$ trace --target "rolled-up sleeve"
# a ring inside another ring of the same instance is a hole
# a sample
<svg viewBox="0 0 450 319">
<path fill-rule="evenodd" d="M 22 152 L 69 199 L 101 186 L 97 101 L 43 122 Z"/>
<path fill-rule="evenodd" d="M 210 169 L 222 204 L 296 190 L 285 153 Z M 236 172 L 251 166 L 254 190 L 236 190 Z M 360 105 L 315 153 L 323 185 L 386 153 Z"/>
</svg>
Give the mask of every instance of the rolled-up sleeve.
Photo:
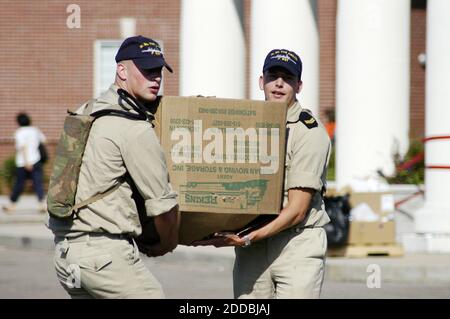
<svg viewBox="0 0 450 319">
<path fill-rule="evenodd" d="M 169 185 L 169 190 L 165 192 L 162 196 L 158 198 L 150 199 L 145 200 L 145 204 L 146 210 L 148 216 L 156 216 L 166 212 L 173 208 L 177 203 L 177 193 L 171 189 L 170 184 Z"/>
<path fill-rule="evenodd" d="M 299 130 L 295 130 L 292 139 L 291 161 L 288 167 L 286 188 L 288 189 L 300 187 L 311 188 L 320 191 L 323 186 L 323 181 L 322 176 L 326 170 L 326 165 L 327 167 L 331 147 L 329 139 L 325 131 L 319 127 L 317 128 L 309 129 L 305 134 L 301 134 Z"/>
<path fill-rule="evenodd" d="M 146 212 L 148 216 L 156 216 L 169 211 L 177 204 L 177 194 L 172 188 L 169 182 L 168 172 L 164 154 L 159 142 L 153 130 L 149 127 L 148 123 L 139 123 L 133 131 L 128 133 L 123 146 L 122 156 L 127 169 L 141 195 L 145 201 Z"/>
</svg>

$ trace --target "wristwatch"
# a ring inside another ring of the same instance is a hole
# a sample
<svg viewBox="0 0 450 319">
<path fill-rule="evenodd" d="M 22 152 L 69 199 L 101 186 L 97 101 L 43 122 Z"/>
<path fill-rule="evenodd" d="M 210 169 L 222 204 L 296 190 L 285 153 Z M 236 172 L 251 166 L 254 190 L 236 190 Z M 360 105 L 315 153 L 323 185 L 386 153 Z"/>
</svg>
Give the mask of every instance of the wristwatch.
<svg viewBox="0 0 450 319">
<path fill-rule="evenodd" d="M 250 246 L 251 244 L 251 240 L 249 235 L 245 235 L 242 239 L 244 240 L 244 245 L 241 247 L 245 248 Z"/>
</svg>

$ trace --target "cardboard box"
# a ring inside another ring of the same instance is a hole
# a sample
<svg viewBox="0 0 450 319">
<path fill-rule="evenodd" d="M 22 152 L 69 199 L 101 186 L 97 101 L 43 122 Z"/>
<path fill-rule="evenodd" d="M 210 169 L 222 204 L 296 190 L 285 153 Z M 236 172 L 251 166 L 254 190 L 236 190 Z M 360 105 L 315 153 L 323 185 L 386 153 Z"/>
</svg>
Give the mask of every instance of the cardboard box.
<svg viewBox="0 0 450 319">
<path fill-rule="evenodd" d="M 259 214 L 278 214 L 282 204 L 282 195 L 284 172 L 286 104 L 273 102 L 195 97 L 166 97 L 161 98 L 156 115 L 156 129 L 166 156 L 171 184 L 179 195 L 178 200 L 182 214 L 180 230 L 180 244 L 187 244 L 217 231 L 238 229 L 244 226 Z"/>
<path fill-rule="evenodd" d="M 348 244 L 359 245 L 364 245 L 371 244 L 369 245 L 388 244 L 395 244 L 396 238 L 395 221 L 381 222 L 369 222 L 351 221 L 349 233 Z"/>
<path fill-rule="evenodd" d="M 386 192 L 354 192 L 351 188 L 347 187 L 338 191 L 335 189 L 328 189 L 326 195 L 329 196 L 337 196 L 345 194 L 350 194 L 349 200 L 352 209 L 361 204 L 366 204 L 378 217 L 376 221 L 352 220 L 350 224 L 348 244 L 355 245 L 372 245 L 395 244 L 396 240 L 396 234 L 395 223 L 393 219 L 393 215 L 395 207 L 393 194 Z"/>
<path fill-rule="evenodd" d="M 393 194 L 388 192 L 350 192 L 350 203 L 353 208 L 362 203 L 366 203 L 375 213 L 380 215 L 380 217 L 391 217 L 395 209 L 394 198 Z"/>
</svg>

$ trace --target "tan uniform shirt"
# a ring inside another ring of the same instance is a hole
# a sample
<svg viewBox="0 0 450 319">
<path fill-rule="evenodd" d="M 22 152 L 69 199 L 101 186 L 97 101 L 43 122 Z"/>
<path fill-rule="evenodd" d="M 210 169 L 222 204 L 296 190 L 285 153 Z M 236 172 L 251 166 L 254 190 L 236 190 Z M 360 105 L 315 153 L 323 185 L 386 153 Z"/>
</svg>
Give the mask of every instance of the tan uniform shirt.
<svg viewBox="0 0 450 319">
<path fill-rule="evenodd" d="M 109 189 L 118 183 L 123 175 L 128 172 L 145 202 L 145 208 L 147 216 L 156 216 L 168 211 L 177 204 L 176 200 L 177 194 L 173 190 L 169 182 L 167 167 L 163 151 L 150 122 L 132 120 L 116 116 L 105 116 L 96 120 L 91 129 L 83 158 L 77 190 L 76 203 L 84 200 Z M 110 194 L 79 210 L 78 218 L 71 220 L 64 220 L 53 218 L 49 218 L 49 227 L 56 235 L 67 236 L 76 236 L 85 232 L 105 232 L 113 234 L 131 234 L 135 236 L 139 235 L 142 231 L 136 204 L 132 197 L 132 191 L 129 183 L 125 181 L 120 187 Z M 118 86 L 113 85 L 95 101 L 93 111 L 110 108 L 130 110 L 130 106 L 123 101 L 119 106 Z M 78 112 L 82 111 L 83 106 Z"/>
<path fill-rule="evenodd" d="M 308 110 L 303 109 L 297 101 L 296 103 L 289 108 L 287 114 L 287 120 L 288 138 L 287 142 L 285 168 L 284 195 L 283 206 L 286 206 L 288 202 L 288 189 L 299 187 L 311 188 L 317 191 L 312 199 L 309 211 L 300 226 L 308 226 L 319 227 L 327 224 L 330 220 L 326 212 L 321 192 L 323 187 L 326 187 L 326 175 L 327 167 L 331 151 L 331 143 L 325 129 L 321 123 L 314 118 L 310 119 L 308 123 L 313 124 L 309 127 L 299 119 L 301 111 L 307 112 L 311 114 Z M 313 122 L 316 121 L 317 125 Z"/>
</svg>

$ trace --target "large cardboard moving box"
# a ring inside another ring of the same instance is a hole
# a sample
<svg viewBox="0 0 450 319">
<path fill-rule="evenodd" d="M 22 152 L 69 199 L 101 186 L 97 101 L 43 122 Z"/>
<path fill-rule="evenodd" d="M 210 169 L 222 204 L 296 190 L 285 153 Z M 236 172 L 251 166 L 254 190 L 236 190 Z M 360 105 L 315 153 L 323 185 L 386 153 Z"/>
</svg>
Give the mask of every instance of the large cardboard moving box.
<svg viewBox="0 0 450 319">
<path fill-rule="evenodd" d="M 383 219 L 392 219 L 395 208 L 394 197 L 392 193 L 384 191 L 380 191 L 376 192 L 350 192 L 350 203 L 353 208 L 358 206 L 359 204 L 364 203 L 368 205 L 371 209 Z"/>
<path fill-rule="evenodd" d="M 350 201 L 352 208 L 358 207 L 359 204 L 367 204 L 377 216 L 379 220 L 371 221 L 351 220 L 350 227 L 349 238 L 348 243 L 358 245 L 396 244 L 396 232 L 395 223 L 393 219 L 394 207 L 394 198 L 392 193 L 388 192 L 379 191 L 377 192 L 352 192 L 350 195 Z"/>
<path fill-rule="evenodd" d="M 195 97 L 174 97 L 166 96 L 161 99 L 156 116 L 156 130 L 165 153 L 171 184 L 179 195 L 178 199 L 181 213 L 180 244 L 188 244 L 220 230 L 234 230 L 243 227 L 260 214 L 278 214 L 281 208 L 284 171 L 286 104 L 273 102 Z"/>
<path fill-rule="evenodd" d="M 379 222 L 371 222 L 353 221 L 350 223 L 350 227 L 348 240 L 348 244 L 361 245 L 376 245 L 391 244 L 395 244 L 396 238 L 395 221 Z"/>
</svg>

